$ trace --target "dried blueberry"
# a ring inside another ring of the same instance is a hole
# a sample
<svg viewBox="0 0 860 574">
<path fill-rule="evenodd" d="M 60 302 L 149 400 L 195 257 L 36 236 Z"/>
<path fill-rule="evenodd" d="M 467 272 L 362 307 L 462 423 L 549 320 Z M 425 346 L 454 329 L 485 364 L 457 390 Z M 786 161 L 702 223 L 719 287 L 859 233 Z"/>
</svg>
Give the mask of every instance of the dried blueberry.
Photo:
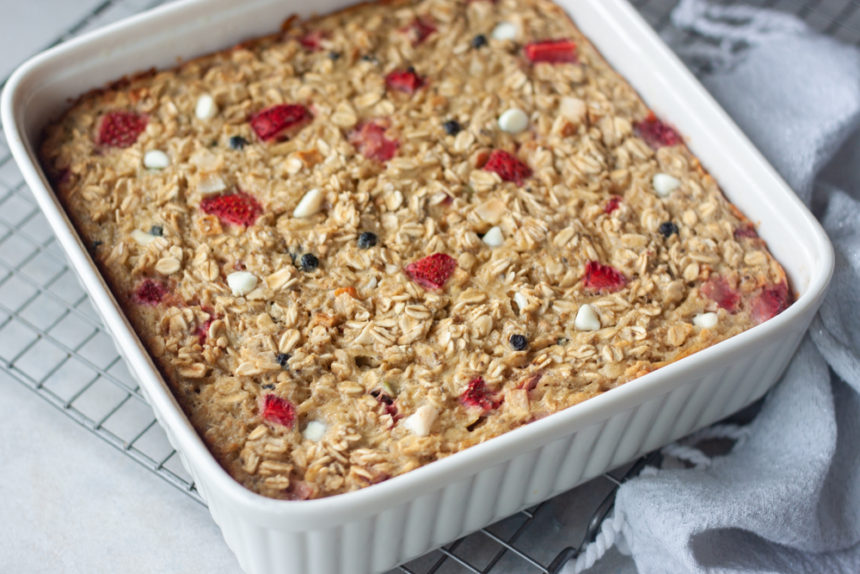
<svg viewBox="0 0 860 574">
<path fill-rule="evenodd" d="M 262 385 L 262 388 L 268 390 L 273 390 L 275 389 L 275 385 L 271 383 L 267 383 Z M 199 390 L 195 391 L 199 393 Z"/>
<path fill-rule="evenodd" d="M 378 61 L 376 57 L 372 54 L 365 54 L 361 56 L 361 60 L 367 62 L 373 63 L 377 63 Z"/>
<path fill-rule="evenodd" d="M 443 128 L 448 135 L 456 135 L 460 132 L 462 128 L 460 124 L 455 120 L 448 120 L 443 123 Z"/>
<path fill-rule="evenodd" d="M 288 368 L 288 362 L 292 355 L 288 353 L 278 353 L 276 356 L 276 360 L 279 365 L 283 368 Z"/>
<path fill-rule="evenodd" d="M 235 135 L 237 136 L 232 136 L 229 140 L 229 145 L 232 149 L 237 150 L 241 150 L 250 142 L 241 136 Z"/>
<path fill-rule="evenodd" d="M 154 236 L 163 236 L 164 231 L 162 226 L 157 225 L 153 225 L 150 230 L 150 234 Z"/>
<path fill-rule="evenodd" d="M 524 335 L 520 334 L 514 334 L 510 337 L 509 341 L 511 345 L 515 350 L 520 351 L 525 350 L 528 345 L 528 340 Z"/>
<path fill-rule="evenodd" d="M 677 225 L 672 222 L 665 222 L 660 225 L 658 230 L 665 238 L 669 238 L 670 236 L 679 232 Z"/>
<path fill-rule="evenodd" d="M 301 256 L 300 262 L 300 266 L 302 270 L 306 272 L 310 272 L 315 270 L 319 267 L 319 262 L 318 258 L 314 255 L 310 253 L 306 253 Z"/>
<path fill-rule="evenodd" d="M 99 240 L 97 240 L 92 243 L 92 249 L 95 249 L 102 245 L 103 245 L 103 241 Z"/>
<path fill-rule="evenodd" d="M 340 59 L 341 55 L 339 52 L 331 51 L 328 55 L 329 59 L 333 61 Z"/>
<path fill-rule="evenodd" d="M 471 42 L 471 46 L 476 49 L 480 48 L 487 45 L 487 39 L 485 35 L 479 34 L 474 37 Z"/>
<path fill-rule="evenodd" d="M 377 243 L 377 236 L 373 232 L 365 231 L 360 234 L 358 238 L 358 247 L 362 249 L 368 249 L 375 246 Z"/>
</svg>

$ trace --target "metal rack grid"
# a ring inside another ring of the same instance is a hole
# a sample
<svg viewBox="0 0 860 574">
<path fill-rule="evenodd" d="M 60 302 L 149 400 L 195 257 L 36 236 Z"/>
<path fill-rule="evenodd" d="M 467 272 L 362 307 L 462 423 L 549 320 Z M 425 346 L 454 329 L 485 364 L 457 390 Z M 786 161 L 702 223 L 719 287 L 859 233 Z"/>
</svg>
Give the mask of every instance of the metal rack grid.
<svg viewBox="0 0 860 574">
<path fill-rule="evenodd" d="M 74 274 L 12 160 L 4 137 L 0 134 L 0 366 L 58 410 L 198 502 L 203 503 L 192 482 L 169 443 Z M 545 574 L 553 573 L 579 549 L 569 543 L 590 538 L 610 508 L 618 485 L 641 468 L 644 459 L 620 473 L 608 473 L 568 493 L 506 519 L 434 551 L 393 571 L 408 574 L 459 573 L 486 574 L 500 570 Z M 860 0 L 747 0 L 747 4 L 780 9 L 800 16 L 814 28 L 846 42 L 860 44 Z M 70 26 L 53 44 L 159 4 L 165 0 L 104 0 L 88 16 Z M 678 0 L 631 0 L 648 22 L 661 32 L 679 33 L 668 28 L 670 12 Z M 553 509 L 564 508 L 573 522 L 560 521 Z M 726 5 L 735 0 L 715 0 Z"/>
</svg>

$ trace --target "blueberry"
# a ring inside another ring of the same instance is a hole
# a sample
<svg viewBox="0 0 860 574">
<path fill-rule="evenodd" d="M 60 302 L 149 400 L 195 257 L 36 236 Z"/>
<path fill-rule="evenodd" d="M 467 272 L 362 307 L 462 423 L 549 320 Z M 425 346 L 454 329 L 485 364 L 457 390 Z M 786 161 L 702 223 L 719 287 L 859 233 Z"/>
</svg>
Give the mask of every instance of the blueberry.
<svg viewBox="0 0 860 574">
<path fill-rule="evenodd" d="M 471 46 L 476 49 L 480 48 L 487 45 L 487 39 L 485 35 L 479 34 L 474 37 L 471 42 Z"/>
<path fill-rule="evenodd" d="M 288 353 L 278 353 L 276 356 L 276 360 L 279 365 L 283 368 L 288 368 L 288 362 L 292 355 Z"/>
<path fill-rule="evenodd" d="M 306 253 L 301 256 L 300 262 L 300 266 L 302 270 L 306 272 L 310 272 L 315 270 L 319 267 L 319 262 L 318 258 L 314 255 L 310 253 Z"/>
<path fill-rule="evenodd" d="M 163 227 L 158 225 L 153 225 L 150 230 L 150 234 L 154 236 L 163 236 L 164 230 L 163 232 Z"/>
<path fill-rule="evenodd" d="M 659 231 L 665 238 L 669 238 L 671 235 L 679 233 L 679 229 L 675 223 L 671 222 L 663 222 L 659 227 Z"/>
<path fill-rule="evenodd" d="M 358 240 L 358 244 L 359 248 L 363 249 L 367 249 L 373 247 L 377 244 L 377 237 L 374 233 L 367 231 L 360 233 Z"/>
<path fill-rule="evenodd" d="M 275 385 L 270 383 L 268 383 L 262 385 L 262 388 L 268 390 L 273 390 L 275 389 Z M 199 389 L 195 391 L 199 393 Z"/>
<path fill-rule="evenodd" d="M 376 63 L 378 62 L 376 58 L 373 54 L 366 54 L 362 55 L 361 60 L 367 62 Z"/>
<path fill-rule="evenodd" d="M 331 51 L 328 55 L 329 59 L 333 61 L 340 59 L 341 55 L 339 52 Z"/>
<path fill-rule="evenodd" d="M 509 341 L 511 345 L 515 350 L 520 351 L 525 350 L 528 345 L 528 340 L 524 335 L 520 334 L 514 334 L 510 337 Z"/>
<path fill-rule="evenodd" d="M 232 136 L 229 140 L 229 145 L 232 149 L 237 150 L 241 150 L 250 142 L 241 136 Z"/>
<path fill-rule="evenodd" d="M 99 240 L 97 240 L 92 243 L 92 249 L 95 249 L 102 245 L 103 245 L 103 241 Z"/>
<path fill-rule="evenodd" d="M 455 135 L 459 133 L 462 128 L 459 123 L 455 120 L 448 120 L 443 123 L 443 128 L 448 135 Z"/>
</svg>

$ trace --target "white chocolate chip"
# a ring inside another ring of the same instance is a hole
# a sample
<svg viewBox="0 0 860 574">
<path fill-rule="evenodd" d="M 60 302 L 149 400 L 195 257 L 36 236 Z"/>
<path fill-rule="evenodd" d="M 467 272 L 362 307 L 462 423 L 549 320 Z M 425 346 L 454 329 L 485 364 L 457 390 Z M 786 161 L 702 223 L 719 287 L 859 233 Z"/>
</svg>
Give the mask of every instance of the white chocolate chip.
<svg viewBox="0 0 860 574">
<path fill-rule="evenodd" d="M 508 22 L 500 22 L 494 29 L 491 34 L 494 39 L 502 41 L 507 40 L 513 40 L 517 38 L 518 34 L 518 29 L 515 24 Z"/>
<path fill-rule="evenodd" d="M 526 113 L 522 110 L 518 108 L 511 108 L 502 113 L 498 120 L 498 124 L 501 130 L 508 133 L 515 134 L 521 133 L 527 129 L 529 125 L 529 119 Z"/>
<path fill-rule="evenodd" d="M 698 327 L 705 329 L 710 329 L 716 326 L 718 321 L 718 315 L 713 312 L 707 312 L 700 314 L 696 315 L 693 319 L 693 324 Z"/>
<path fill-rule="evenodd" d="M 170 160 L 166 153 L 160 150 L 150 150 L 145 153 L 143 161 L 144 166 L 148 169 L 164 169 L 170 165 Z"/>
<path fill-rule="evenodd" d="M 485 244 L 491 247 L 497 247 L 503 245 L 504 239 L 501 229 L 497 226 L 495 226 L 488 230 L 485 234 L 482 239 Z"/>
<path fill-rule="evenodd" d="M 583 304 L 579 309 L 575 318 L 574 325 L 577 330 L 584 331 L 593 331 L 601 329 L 601 324 L 598 316 L 593 306 L 589 304 Z"/>
<path fill-rule="evenodd" d="M 438 415 L 438 410 L 429 405 L 423 405 L 403 421 L 403 426 L 413 434 L 417 436 L 427 436 L 433 423 L 436 419 Z"/>
<path fill-rule="evenodd" d="M 150 243 L 156 239 L 156 236 L 142 231 L 137 229 L 136 229 L 131 232 L 132 239 L 140 245 L 143 246 L 149 245 Z"/>
<path fill-rule="evenodd" d="M 587 112 L 587 108 L 585 102 L 581 99 L 574 97 L 566 96 L 561 98 L 559 109 L 562 116 L 573 122 L 579 123 L 585 116 Z"/>
<path fill-rule="evenodd" d="M 304 438 L 314 442 L 319 442 L 325 434 L 327 427 L 323 422 L 314 420 L 309 422 L 308 422 L 302 434 Z"/>
<path fill-rule="evenodd" d="M 661 197 L 666 197 L 676 190 L 680 185 L 681 182 L 676 178 L 666 173 L 657 173 L 653 178 L 652 183 L 655 193 Z"/>
<path fill-rule="evenodd" d="M 197 186 L 197 191 L 203 195 L 208 195 L 220 193 L 226 189 L 226 184 L 220 176 L 216 175 L 209 175 L 201 179 Z"/>
<path fill-rule="evenodd" d="M 234 296 L 243 296 L 252 291 L 257 286 L 258 280 L 256 276 L 249 272 L 245 271 L 240 271 L 229 274 L 226 279 L 229 286 Z"/>
<path fill-rule="evenodd" d="M 513 297 L 515 303 L 518 307 L 521 314 L 528 303 L 526 296 L 519 292 L 516 292 Z"/>
<path fill-rule="evenodd" d="M 300 201 L 294 211 L 293 216 L 297 218 L 309 217 L 319 212 L 321 208 L 324 197 L 322 191 L 315 188 L 307 192 Z"/>
<path fill-rule="evenodd" d="M 208 94 L 202 94 L 197 100 L 195 110 L 196 117 L 201 120 L 208 120 L 214 117 L 218 110 L 214 100 L 212 96 Z"/>
</svg>

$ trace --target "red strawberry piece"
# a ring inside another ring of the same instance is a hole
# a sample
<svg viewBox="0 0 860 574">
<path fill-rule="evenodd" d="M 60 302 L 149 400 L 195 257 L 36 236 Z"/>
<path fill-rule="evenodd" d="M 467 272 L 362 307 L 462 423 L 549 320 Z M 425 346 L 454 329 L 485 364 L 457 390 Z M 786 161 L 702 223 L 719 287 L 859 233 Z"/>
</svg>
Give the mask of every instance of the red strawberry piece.
<svg viewBox="0 0 860 574">
<path fill-rule="evenodd" d="M 713 275 L 701 286 L 700 290 L 703 295 L 717 304 L 721 308 L 731 313 L 736 312 L 740 301 L 740 296 L 736 290 L 730 285 L 726 279 L 720 276 Z"/>
<path fill-rule="evenodd" d="M 736 239 L 746 238 L 753 239 L 758 239 L 759 236 L 754 226 L 750 224 L 745 224 L 735 229 L 733 234 Z"/>
<path fill-rule="evenodd" d="M 788 288 L 787 283 L 784 281 L 778 284 L 764 287 L 758 295 L 752 300 L 750 313 L 753 320 L 759 324 L 772 318 L 788 308 L 791 303 L 791 295 Z"/>
<path fill-rule="evenodd" d="M 272 394 L 267 394 L 262 398 L 261 405 L 261 415 L 264 420 L 271 422 L 290 428 L 293 426 L 296 417 L 295 406 L 287 400 Z"/>
<path fill-rule="evenodd" d="M 620 205 L 621 200 L 619 196 L 612 196 L 606 203 L 604 207 L 604 213 L 609 214 L 618 209 Z"/>
<path fill-rule="evenodd" d="M 304 125 L 312 119 L 312 115 L 306 107 L 300 104 L 279 104 L 262 110 L 251 117 L 250 122 L 252 128 L 261 140 L 268 141 L 279 138 Z"/>
<path fill-rule="evenodd" d="M 567 39 L 550 39 L 529 43 L 524 48 L 525 55 L 528 60 L 533 63 L 543 62 L 550 63 L 571 63 L 577 61 L 577 48 L 574 41 Z"/>
<path fill-rule="evenodd" d="M 638 136 L 644 140 L 648 145 L 654 149 L 658 149 L 662 147 L 678 145 L 682 143 L 682 139 L 675 129 L 659 120 L 652 111 L 646 119 L 634 124 L 634 128 Z"/>
<path fill-rule="evenodd" d="M 200 203 L 201 210 L 208 214 L 217 216 L 223 222 L 239 225 L 248 226 L 252 225 L 263 211 L 262 207 L 253 196 L 240 191 L 235 193 L 208 197 L 204 198 Z"/>
<path fill-rule="evenodd" d="M 322 40 L 325 39 L 326 35 L 323 31 L 318 30 L 314 30 L 307 33 L 299 39 L 300 44 L 306 49 L 310 51 L 316 51 L 321 49 Z"/>
<path fill-rule="evenodd" d="M 387 75 L 385 80 L 387 85 L 390 89 L 409 94 L 413 94 L 424 85 L 424 80 L 416 73 L 414 69 L 410 67 L 409 69 L 403 70 L 394 70 Z"/>
<path fill-rule="evenodd" d="M 168 293 L 167 287 L 162 283 L 158 281 L 150 279 L 145 279 L 136 287 L 134 294 L 134 300 L 142 305 L 157 306 Z"/>
<path fill-rule="evenodd" d="M 494 410 L 504 401 L 486 388 L 485 382 L 482 377 L 478 376 L 470 380 L 467 387 L 459 397 L 461 403 L 469 407 L 478 407 L 485 411 Z"/>
<path fill-rule="evenodd" d="M 134 144 L 147 125 L 148 117 L 133 112 L 123 111 L 113 111 L 103 115 L 98 131 L 98 144 L 111 147 L 126 148 Z"/>
<path fill-rule="evenodd" d="M 405 268 L 405 273 L 415 282 L 426 289 L 435 290 L 442 288 L 447 281 L 457 268 L 457 261 L 452 257 L 443 253 L 436 253 L 409 264 Z"/>
<path fill-rule="evenodd" d="M 532 171 L 530 167 L 518 158 L 507 151 L 497 149 L 492 151 L 483 167 L 484 170 L 496 173 L 500 176 L 503 181 L 515 182 L 520 187 L 524 180 L 532 175 Z"/>
<path fill-rule="evenodd" d="M 418 17 L 409 24 L 399 30 L 402 33 L 406 34 L 410 40 L 412 45 L 416 46 L 422 43 L 432 34 L 438 30 L 430 18 Z"/>
<path fill-rule="evenodd" d="M 362 155 L 368 158 L 382 162 L 388 161 L 395 155 L 399 145 L 397 141 L 385 138 L 385 127 L 375 123 L 370 122 L 362 125 L 350 134 L 349 139 Z"/>
<path fill-rule="evenodd" d="M 586 288 L 598 292 L 614 292 L 620 290 L 626 285 L 627 281 L 626 277 L 619 271 L 608 265 L 604 265 L 596 261 L 589 261 L 585 267 L 584 283 Z"/>
</svg>

